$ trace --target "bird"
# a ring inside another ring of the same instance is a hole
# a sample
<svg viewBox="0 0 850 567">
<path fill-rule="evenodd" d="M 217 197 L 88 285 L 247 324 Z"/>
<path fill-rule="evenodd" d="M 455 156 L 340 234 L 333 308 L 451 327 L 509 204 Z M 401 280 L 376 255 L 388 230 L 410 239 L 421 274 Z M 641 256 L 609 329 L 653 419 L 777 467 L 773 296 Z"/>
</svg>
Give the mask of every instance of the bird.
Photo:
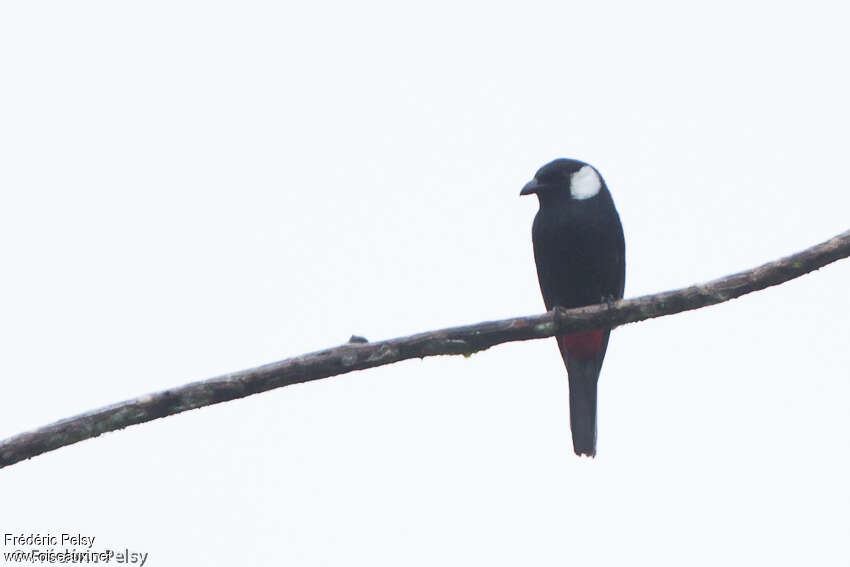
<svg viewBox="0 0 850 567">
<path fill-rule="evenodd" d="M 520 195 L 537 194 L 540 206 L 532 224 L 532 244 L 540 288 L 547 312 L 557 307 L 570 308 L 615 301 L 623 298 L 625 279 L 625 239 L 620 219 L 607 185 L 596 168 L 580 160 L 560 158 L 542 166 L 522 189 Z M 596 456 L 597 387 L 601 368 L 608 344 L 610 329 L 598 329 L 589 331 L 555 336 L 568 374 L 570 422 L 575 455 Z"/>
</svg>

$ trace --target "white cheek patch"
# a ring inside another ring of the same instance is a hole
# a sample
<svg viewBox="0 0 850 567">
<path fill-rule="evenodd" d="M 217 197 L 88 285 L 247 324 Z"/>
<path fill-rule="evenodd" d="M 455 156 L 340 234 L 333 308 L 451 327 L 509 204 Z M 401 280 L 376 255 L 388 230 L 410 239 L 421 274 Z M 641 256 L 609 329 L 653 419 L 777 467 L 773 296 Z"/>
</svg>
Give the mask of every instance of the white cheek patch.
<svg viewBox="0 0 850 567">
<path fill-rule="evenodd" d="M 598 194 L 601 187 L 601 179 L 594 169 L 590 165 L 585 165 L 578 171 L 571 175 L 570 191 L 572 199 L 583 200 L 593 197 Z"/>
</svg>

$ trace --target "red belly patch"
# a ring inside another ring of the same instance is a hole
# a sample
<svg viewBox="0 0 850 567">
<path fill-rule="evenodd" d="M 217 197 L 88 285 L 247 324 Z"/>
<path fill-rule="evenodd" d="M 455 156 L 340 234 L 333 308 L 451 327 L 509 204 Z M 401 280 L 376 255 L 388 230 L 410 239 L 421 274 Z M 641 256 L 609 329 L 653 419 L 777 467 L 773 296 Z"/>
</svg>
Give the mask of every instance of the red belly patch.
<svg viewBox="0 0 850 567">
<path fill-rule="evenodd" d="M 589 332 L 564 335 L 559 336 L 557 340 L 561 348 L 566 351 L 569 356 L 578 359 L 586 359 L 591 358 L 598 354 L 602 349 L 603 337 L 603 330 L 594 330 Z"/>
</svg>

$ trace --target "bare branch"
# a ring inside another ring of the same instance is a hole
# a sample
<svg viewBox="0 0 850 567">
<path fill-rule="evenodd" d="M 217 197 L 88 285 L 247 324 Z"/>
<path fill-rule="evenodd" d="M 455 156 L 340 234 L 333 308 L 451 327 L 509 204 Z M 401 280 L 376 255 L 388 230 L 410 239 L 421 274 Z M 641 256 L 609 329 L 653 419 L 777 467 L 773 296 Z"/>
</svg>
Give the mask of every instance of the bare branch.
<svg viewBox="0 0 850 567">
<path fill-rule="evenodd" d="M 515 318 L 431 331 L 368 344 L 362 337 L 353 337 L 348 344 L 311 353 L 142 396 L 56 422 L 35 430 L 17 435 L 0 442 L 0 468 L 43 453 L 128 426 L 290 385 L 384 365 L 408 359 L 440 355 L 470 354 L 501 343 L 541 338 L 604 327 L 612 327 L 716 304 L 793 279 L 850 255 L 850 230 L 825 242 L 785 258 L 700 285 L 616 302 L 568 310 L 557 310 L 541 315 Z"/>
</svg>

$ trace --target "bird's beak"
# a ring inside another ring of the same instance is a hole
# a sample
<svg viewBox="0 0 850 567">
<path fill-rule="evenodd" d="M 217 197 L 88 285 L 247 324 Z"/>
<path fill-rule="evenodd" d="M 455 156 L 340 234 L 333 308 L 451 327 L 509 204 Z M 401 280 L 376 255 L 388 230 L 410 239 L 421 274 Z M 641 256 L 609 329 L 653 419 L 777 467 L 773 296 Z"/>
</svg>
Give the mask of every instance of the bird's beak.
<svg viewBox="0 0 850 567">
<path fill-rule="evenodd" d="M 536 178 L 534 178 L 524 186 L 520 193 L 520 196 L 538 193 L 544 186 L 540 184 Z"/>
</svg>

